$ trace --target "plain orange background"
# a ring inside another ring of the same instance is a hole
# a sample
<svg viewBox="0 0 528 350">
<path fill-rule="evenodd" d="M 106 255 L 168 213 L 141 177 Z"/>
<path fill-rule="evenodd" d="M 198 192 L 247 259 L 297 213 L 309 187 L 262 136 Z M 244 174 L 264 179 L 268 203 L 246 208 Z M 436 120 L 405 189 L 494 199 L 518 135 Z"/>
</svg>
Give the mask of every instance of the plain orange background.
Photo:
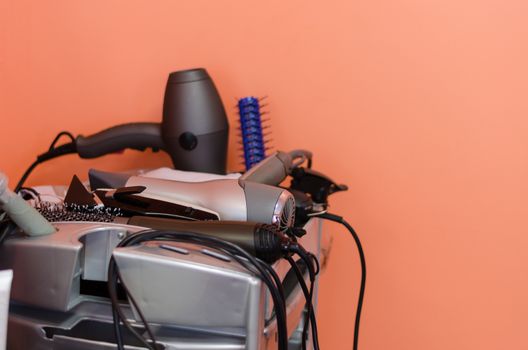
<svg viewBox="0 0 528 350">
<path fill-rule="evenodd" d="M 235 98 L 249 95 L 268 96 L 274 149 L 309 148 L 315 153 L 314 167 L 349 185 L 350 191 L 332 197 L 332 211 L 345 215 L 364 239 L 369 272 L 360 343 L 360 349 L 528 349 L 528 137 L 527 67 L 528 59 L 528 2 L 518 0 L 471 0 L 229 1 L 156 1 L 0 0 L 0 63 L 1 169 L 15 182 L 38 153 L 43 152 L 60 129 L 86 135 L 117 123 L 133 121 L 160 121 L 164 86 L 169 72 L 192 67 L 207 67 L 220 91 L 231 120 L 230 170 L 240 169 L 240 154 L 237 149 Z M 319 322 L 322 349 L 351 349 L 353 312 L 359 279 L 357 254 L 344 229 L 328 224 L 325 234 L 334 236 L 333 252 L 321 285 Z M 40 166 L 30 178 L 29 184 L 66 183 L 74 172 L 84 176 L 89 166 L 109 170 L 170 165 L 167 155 L 131 152 L 88 161 L 69 156 Z"/>
</svg>

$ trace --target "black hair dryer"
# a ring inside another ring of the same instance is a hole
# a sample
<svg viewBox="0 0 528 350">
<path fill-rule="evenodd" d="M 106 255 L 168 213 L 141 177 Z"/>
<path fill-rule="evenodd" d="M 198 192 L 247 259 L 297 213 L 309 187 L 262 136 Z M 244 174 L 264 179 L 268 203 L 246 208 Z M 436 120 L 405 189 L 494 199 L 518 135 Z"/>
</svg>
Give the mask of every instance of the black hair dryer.
<svg viewBox="0 0 528 350">
<path fill-rule="evenodd" d="M 214 173 L 225 173 L 226 168 L 228 137 L 228 123 L 224 107 L 214 84 L 205 69 L 194 69 L 171 73 L 168 79 L 165 94 L 163 109 L 163 117 L 161 127 L 161 134 L 165 150 L 170 154 L 175 167 L 183 170 L 198 171 Z"/>
<path fill-rule="evenodd" d="M 170 155 L 175 168 L 182 170 L 225 174 L 226 170 L 228 135 L 229 127 L 224 107 L 216 88 L 213 82 L 205 69 L 200 68 L 174 72 L 169 75 L 164 98 L 162 123 L 131 123 L 115 126 L 89 136 L 78 136 L 73 143 L 58 147 L 46 158 L 51 158 L 61 154 L 78 153 L 81 158 L 94 158 L 129 148 L 139 150 L 150 148 L 155 150 L 162 149 Z"/>
</svg>

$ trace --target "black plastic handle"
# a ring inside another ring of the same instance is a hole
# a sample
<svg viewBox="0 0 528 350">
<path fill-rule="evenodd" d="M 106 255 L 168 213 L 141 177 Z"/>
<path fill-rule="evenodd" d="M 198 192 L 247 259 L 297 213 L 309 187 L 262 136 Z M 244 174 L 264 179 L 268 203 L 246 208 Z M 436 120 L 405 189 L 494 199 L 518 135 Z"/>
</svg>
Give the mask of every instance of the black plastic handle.
<svg viewBox="0 0 528 350">
<path fill-rule="evenodd" d="M 149 147 L 155 150 L 164 149 L 164 145 L 161 136 L 161 129 L 159 123 L 129 123 L 115 126 L 89 136 L 78 136 L 76 139 L 76 146 L 77 152 L 81 158 L 93 158 L 120 151 L 126 149 L 133 149 L 142 151 Z"/>
</svg>

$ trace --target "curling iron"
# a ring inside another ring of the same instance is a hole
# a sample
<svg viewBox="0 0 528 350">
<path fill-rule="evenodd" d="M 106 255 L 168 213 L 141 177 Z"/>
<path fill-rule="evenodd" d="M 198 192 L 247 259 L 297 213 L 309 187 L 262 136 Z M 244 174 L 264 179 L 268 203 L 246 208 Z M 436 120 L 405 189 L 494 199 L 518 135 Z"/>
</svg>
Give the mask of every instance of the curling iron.
<svg viewBox="0 0 528 350">
<path fill-rule="evenodd" d="M 151 228 L 157 230 L 161 230 L 181 232 L 189 232 L 201 234 L 221 239 L 236 244 L 251 254 L 269 263 L 273 263 L 284 255 L 286 250 L 292 242 L 291 238 L 278 230 L 277 226 L 252 222 L 224 221 L 186 221 L 152 217 L 136 216 L 128 219 L 122 218 L 116 218 L 119 220 L 126 220 L 126 224 Z"/>
</svg>

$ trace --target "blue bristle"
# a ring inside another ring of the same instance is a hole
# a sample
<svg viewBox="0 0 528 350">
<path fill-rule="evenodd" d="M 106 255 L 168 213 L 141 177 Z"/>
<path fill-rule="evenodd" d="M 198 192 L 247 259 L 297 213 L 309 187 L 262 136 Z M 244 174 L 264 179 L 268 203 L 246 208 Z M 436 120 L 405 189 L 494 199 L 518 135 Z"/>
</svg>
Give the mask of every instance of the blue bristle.
<svg viewBox="0 0 528 350">
<path fill-rule="evenodd" d="M 238 104 L 239 113 L 241 128 L 246 170 L 248 170 L 265 158 L 265 144 L 262 129 L 262 124 L 260 106 L 258 98 L 251 96 L 239 99 Z"/>
</svg>

